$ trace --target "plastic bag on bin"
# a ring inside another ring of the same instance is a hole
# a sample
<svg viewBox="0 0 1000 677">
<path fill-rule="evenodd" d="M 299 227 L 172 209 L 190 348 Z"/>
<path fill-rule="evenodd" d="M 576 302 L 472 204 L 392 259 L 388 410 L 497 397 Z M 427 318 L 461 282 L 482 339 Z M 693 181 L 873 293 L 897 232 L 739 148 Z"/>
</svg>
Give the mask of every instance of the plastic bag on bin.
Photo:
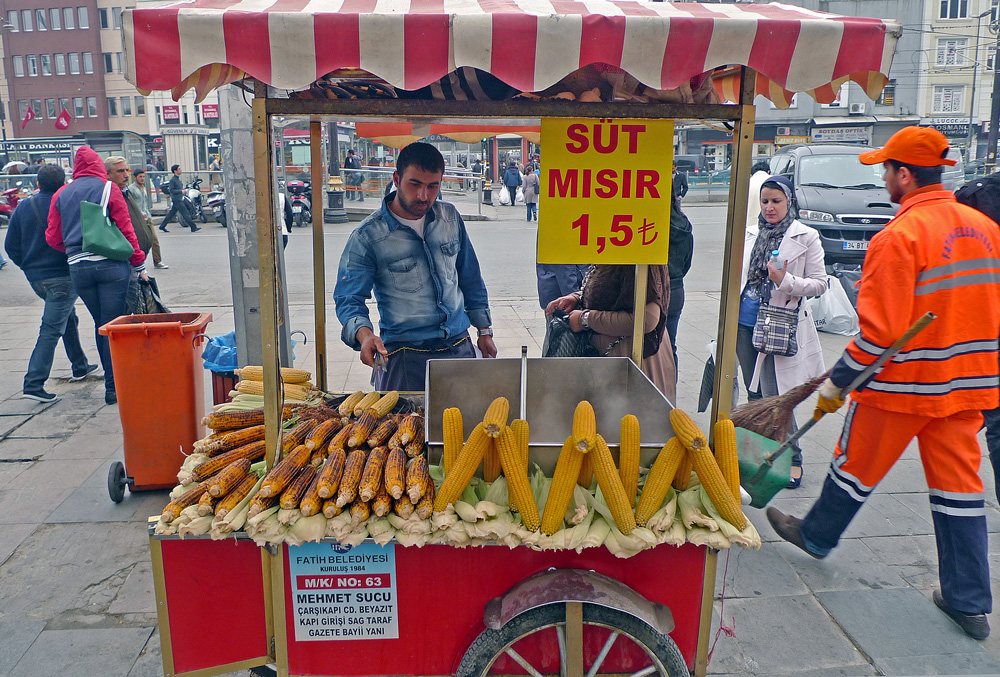
<svg viewBox="0 0 1000 677">
<path fill-rule="evenodd" d="M 840 280 L 849 300 L 854 308 L 857 309 L 857 303 L 858 289 L 857 285 L 861 278 L 862 270 L 860 265 L 855 265 L 836 263 L 831 267 L 833 271 L 828 271 Z"/>
<path fill-rule="evenodd" d="M 126 314 L 158 314 L 171 312 L 162 302 L 159 295 L 158 287 L 154 278 L 150 276 L 147 280 L 143 280 L 133 272 L 130 278 L 126 301 Z"/>
<path fill-rule="evenodd" d="M 234 372 L 238 367 L 238 362 L 235 335 L 234 331 L 227 334 L 212 338 L 205 344 L 202 355 L 205 368 L 215 372 Z"/>
<path fill-rule="evenodd" d="M 827 275 L 828 290 L 817 298 L 812 299 L 811 304 L 814 324 L 819 331 L 847 336 L 852 336 L 859 333 L 859 319 L 857 313 L 851 304 L 839 278 Z"/>
</svg>

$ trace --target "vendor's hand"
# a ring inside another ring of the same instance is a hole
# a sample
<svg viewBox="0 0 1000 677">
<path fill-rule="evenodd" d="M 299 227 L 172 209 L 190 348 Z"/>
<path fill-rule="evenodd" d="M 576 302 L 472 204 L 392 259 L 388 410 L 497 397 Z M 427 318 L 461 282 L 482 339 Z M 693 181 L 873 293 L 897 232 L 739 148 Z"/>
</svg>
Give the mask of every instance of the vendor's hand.
<svg viewBox="0 0 1000 677">
<path fill-rule="evenodd" d="M 583 311 L 578 310 L 574 310 L 569 313 L 569 325 L 573 332 L 579 332 L 585 329 L 582 322 Z"/>
<path fill-rule="evenodd" d="M 545 311 L 547 315 L 552 315 L 554 310 L 558 309 L 568 313 L 576 308 L 579 303 L 579 297 L 575 294 L 571 294 L 565 296 L 559 297 L 548 304 Z"/>
<path fill-rule="evenodd" d="M 484 358 L 496 358 L 498 352 L 492 336 L 485 335 L 479 337 L 477 341 L 477 345 Z"/>
<path fill-rule="evenodd" d="M 377 336 L 369 329 L 363 328 L 367 330 L 367 334 L 364 338 L 360 338 L 361 342 L 360 360 L 367 366 L 374 368 L 376 352 L 380 354 L 386 359 L 388 358 L 388 353 L 381 339 Z M 362 330 L 358 330 L 360 335 Z"/>
<path fill-rule="evenodd" d="M 148 282 L 149 278 L 147 272 L 143 271 L 145 272 L 139 273 L 139 279 L 143 280 Z"/>
<path fill-rule="evenodd" d="M 841 391 L 840 387 L 835 385 L 830 378 L 827 378 L 817 391 L 819 396 L 814 413 L 814 419 L 819 420 L 824 415 L 828 413 L 833 413 L 839 409 L 845 403 L 845 399 L 840 395 Z"/>
<path fill-rule="evenodd" d="M 780 269 L 774 267 L 770 260 L 767 265 L 769 279 L 776 285 L 780 285 L 783 280 L 786 273 L 787 263 L 786 259 Z"/>
</svg>

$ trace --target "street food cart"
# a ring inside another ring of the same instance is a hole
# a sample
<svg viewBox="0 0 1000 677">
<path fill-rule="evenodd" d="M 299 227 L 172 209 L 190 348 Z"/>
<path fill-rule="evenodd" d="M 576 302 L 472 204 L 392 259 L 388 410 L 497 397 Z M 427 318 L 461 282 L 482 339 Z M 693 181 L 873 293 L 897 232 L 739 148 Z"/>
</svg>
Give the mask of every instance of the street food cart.
<svg viewBox="0 0 1000 677">
<path fill-rule="evenodd" d="M 712 419 L 726 412 L 733 382 L 739 286 L 756 93 L 783 107 L 800 91 L 828 104 L 848 79 L 875 99 L 885 83 L 900 28 L 894 21 L 839 16 L 778 4 L 713 4 L 618 1 L 517 3 L 337 0 L 245 2 L 194 1 L 125 11 L 122 19 L 129 80 L 143 91 L 170 90 L 176 98 L 193 87 L 199 99 L 217 86 L 242 81 L 252 93 L 267 459 L 273 464 L 279 446 L 281 406 L 278 378 L 278 284 L 272 184 L 272 116 L 302 116 L 310 119 L 314 203 L 322 203 L 321 123 L 334 121 L 534 125 L 549 118 L 715 120 L 732 129 L 734 171 L 729 193 Z M 420 548 L 364 543 L 352 549 L 329 542 L 261 548 L 245 538 L 178 540 L 172 537 L 150 539 L 165 674 L 209 675 L 273 663 L 279 675 L 498 674 L 706 674 L 717 552 L 706 546 L 657 547 L 621 560 L 600 547 L 580 553 L 494 546 L 460 549 L 439 544 Z M 326 289 L 322 222 L 313 222 L 317 384 L 326 390 Z M 612 76 L 590 101 L 555 97 L 562 82 L 583 70 Z M 349 84 L 362 80 L 396 89 L 397 96 L 352 96 Z M 470 81 L 500 83 L 510 91 L 495 98 Z M 636 299 L 645 298 L 646 266 L 637 266 Z M 428 407 L 437 394 L 432 378 L 425 397 Z M 301 619 L 312 612 L 318 622 L 312 627 Z"/>
</svg>

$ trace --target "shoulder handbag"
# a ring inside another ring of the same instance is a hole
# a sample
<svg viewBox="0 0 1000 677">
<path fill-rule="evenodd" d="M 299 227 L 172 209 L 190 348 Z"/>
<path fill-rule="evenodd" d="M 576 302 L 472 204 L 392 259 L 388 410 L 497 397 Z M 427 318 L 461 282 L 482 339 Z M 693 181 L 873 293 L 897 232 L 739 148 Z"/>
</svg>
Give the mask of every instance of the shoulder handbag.
<svg viewBox="0 0 1000 677">
<path fill-rule="evenodd" d="M 772 284 L 768 282 L 766 286 L 766 298 L 762 298 L 752 336 L 752 345 L 758 352 L 769 355 L 790 357 L 795 355 L 798 349 L 797 340 L 797 331 L 799 308 L 802 302 L 801 298 L 794 309 L 769 304 Z"/>
<path fill-rule="evenodd" d="M 82 245 L 83 250 L 90 253 L 99 255 L 112 260 L 123 261 L 127 260 L 134 254 L 134 248 L 117 226 L 108 216 L 108 205 L 112 184 L 109 180 L 105 184 L 100 205 L 85 201 L 81 201 L 80 207 L 81 211 Z"/>
<path fill-rule="evenodd" d="M 543 346 L 543 357 L 595 357 L 599 355 L 598 350 L 591 344 L 592 330 L 574 332 L 570 326 L 568 314 L 558 308 L 549 319 L 547 325 L 546 334 Z"/>
</svg>

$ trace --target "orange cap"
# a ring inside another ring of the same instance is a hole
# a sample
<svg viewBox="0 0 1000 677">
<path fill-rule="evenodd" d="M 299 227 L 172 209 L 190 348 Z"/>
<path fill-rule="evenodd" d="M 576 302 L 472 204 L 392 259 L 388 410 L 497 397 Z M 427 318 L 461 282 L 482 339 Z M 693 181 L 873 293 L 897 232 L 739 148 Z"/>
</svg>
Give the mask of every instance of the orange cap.
<svg viewBox="0 0 1000 677">
<path fill-rule="evenodd" d="M 862 164 L 869 165 L 882 164 L 888 159 L 910 165 L 927 167 L 944 165 L 953 166 L 958 162 L 944 157 L 949 147 L 946 137 L 934 128 L 915 126 L 909 126 L 898 131 L 891 137 L 883 148 L 859 154 L 859 160 Z"/>
</svg>

